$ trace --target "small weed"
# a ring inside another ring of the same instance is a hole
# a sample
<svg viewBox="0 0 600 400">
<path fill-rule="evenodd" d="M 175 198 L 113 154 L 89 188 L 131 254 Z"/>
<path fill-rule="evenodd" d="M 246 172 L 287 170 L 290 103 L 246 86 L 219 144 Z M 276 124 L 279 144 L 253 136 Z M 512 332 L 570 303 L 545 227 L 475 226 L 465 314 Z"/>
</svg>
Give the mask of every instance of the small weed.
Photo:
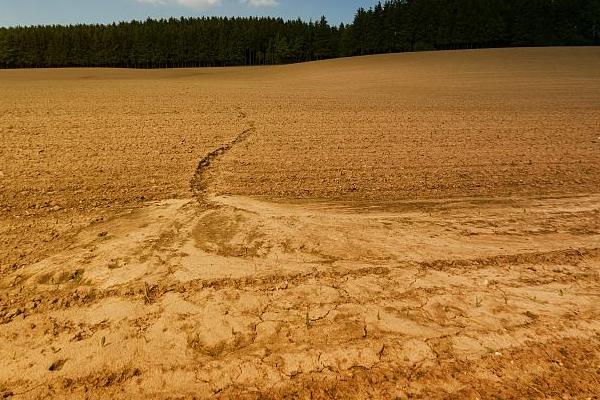
<svg viewBox="0 0 600 400">
<path fill-rule="evenodd" d="M 482 306 L 483 299 L 478 297 L 476 297 L 475 307 L 476 306 L 478 308 Z"/>
<path fill-rule="evenodd" d="M 82 281 L 84 271 L 81 269 L 77 269 L 71 276 L 71 280 L 72 280 L 77 283 L 81 282 L 81 279 Z"/>
<path fill-rule="evenodd" d="M 559 351 L 563 357 L 567 357 L 569 354 L 568 350 L 564 347 L 561 347 L 559 350 Z"/>
<path fill-rule="evenodd" d="M 157 286 L 153 285 L 150 285 L 146 282 L 144 282 L 144 292 L 145 304 L 152 304 L 155 299 L 157 295 Z"/>
<path fill-rule="evenodd" d="M 78 269 L 72 272 L 64 271 L 57 275 L 50 275 L 46 274 L 38 278 L 38 283 L 44 283 L 48 284 L 49 282 L 57 285 L 64 284 L 68 282 L 72 282 L 78 284 L 82 282 L 84 273 L 84 269 Z"/>
</svg>

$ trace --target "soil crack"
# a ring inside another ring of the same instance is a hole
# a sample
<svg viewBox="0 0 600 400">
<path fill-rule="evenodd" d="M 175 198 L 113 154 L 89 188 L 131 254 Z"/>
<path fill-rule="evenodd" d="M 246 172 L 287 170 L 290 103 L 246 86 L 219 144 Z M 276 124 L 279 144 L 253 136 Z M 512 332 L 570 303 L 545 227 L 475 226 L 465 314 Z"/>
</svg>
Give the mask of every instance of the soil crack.
<svg viewBox="0 0 600 400">
<path fill-rule="evenodd" d="M 211 202 L 208 199 L 208 191 L 211 179 L 210 180 L 209 171 L 214 164 L 214 163 L 223 157 L 235 146 L 247 140 L 249 136 L 255 132 L 254 121 L 249 121 L 248 126 L 243 130 L 232 140 L 211 151 L 201 158 L 199 162 L 196 170 L 190 182 L 192 191 L 203 205 Z M 240 118 L 246 118 L 246 114 L 242 113 Z"/>
</svg>

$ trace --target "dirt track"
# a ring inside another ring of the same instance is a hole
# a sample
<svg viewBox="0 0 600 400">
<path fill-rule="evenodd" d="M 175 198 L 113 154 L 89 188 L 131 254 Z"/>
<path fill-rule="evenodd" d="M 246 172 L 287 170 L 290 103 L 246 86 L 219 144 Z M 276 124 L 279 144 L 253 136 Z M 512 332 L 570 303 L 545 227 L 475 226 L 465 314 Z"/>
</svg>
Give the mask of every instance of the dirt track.
<svg viewBox="0 0 600 400">
<path fill-rule="evenodd" d="M 2 134 L 0 324 L 0 393 L 13 398 L 472 398 L 595 398 L 600 391 L 600 138 L 600 53 L 599 49 L 530 49 L 396 55 L 271 68 L 192 71 L 2 71 Z"/>
</svg>

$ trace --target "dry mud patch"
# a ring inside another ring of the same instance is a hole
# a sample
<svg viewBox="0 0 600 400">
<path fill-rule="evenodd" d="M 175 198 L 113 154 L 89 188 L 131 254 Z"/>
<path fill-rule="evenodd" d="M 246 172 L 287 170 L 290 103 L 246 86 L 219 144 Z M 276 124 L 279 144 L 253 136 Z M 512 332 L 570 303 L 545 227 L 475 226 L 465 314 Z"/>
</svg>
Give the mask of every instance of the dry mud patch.
<svg viewBox="0 0 600 400">
<path fill-rule="evenodd" d="M 193 200 L 174 200 L 159 203 L 81 231 L 71 249 L 1 278 L 0 337 L 7 344 L 0 351 L 7 367 L 0 371 L 6 396 L 22 393 L 28 397 L 125 398 L 133 396 L 170 397 L 274 398 L 285 397 L 403 398 L 494 397 L 594 396 L 598 390 L 600 329 L 599 294 L 600 233 L 575 229 L 582 220 L 599 225 L 598 196 L 528 200 L 430 202 L 428 211 L 415 211 L 412 204 L 353 204 L 271 203 L 243 197 L 215 197 L 209 210 Z"/>
</svg>

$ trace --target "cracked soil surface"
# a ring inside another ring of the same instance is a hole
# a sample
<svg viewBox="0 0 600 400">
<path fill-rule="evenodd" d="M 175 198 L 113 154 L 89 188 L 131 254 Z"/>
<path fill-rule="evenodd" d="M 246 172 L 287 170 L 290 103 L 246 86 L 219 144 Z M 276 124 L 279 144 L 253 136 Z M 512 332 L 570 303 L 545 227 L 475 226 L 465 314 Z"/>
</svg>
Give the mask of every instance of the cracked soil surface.
<svg viewBox="0 0 600 400">
<path fill-rule="evenodd" d="M 154 71 L 86 70 L 0 71 L 0 158 L 0 398 L 129 399 L 133 398 L 310 399 L 597 399 L 600 392 L 600 76 L 600 49 L 556 48 L 401 54 L 267 68 Z"/>
</svg>

